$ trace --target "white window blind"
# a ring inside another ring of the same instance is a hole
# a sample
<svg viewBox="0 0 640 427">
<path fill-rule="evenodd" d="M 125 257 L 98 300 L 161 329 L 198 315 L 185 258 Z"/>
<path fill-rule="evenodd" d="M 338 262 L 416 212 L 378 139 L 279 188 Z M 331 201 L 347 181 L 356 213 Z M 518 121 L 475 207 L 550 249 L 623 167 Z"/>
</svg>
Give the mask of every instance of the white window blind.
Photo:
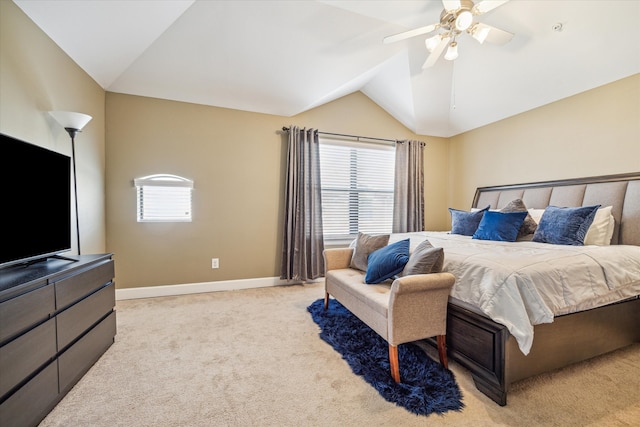
<svg viewBox="0 0 640 427">
<path fill-rule="evenodd" d="M 156 174 L 133 180 L 137 189 L 137 222 L 192 222 L 192 197 L 193 181 L 179 176 L 164 174 Z"/>
<path fill-rule="evenodd" d="M 388 233 L 392 232 L 394 184 L 395 147 L 391 145 L 375 144 L 329 139 L 320 139 L 320 156 L 322 196 L 323 225 L 325 241 L 351 240 L 357 236 L 358 232 L 369 233 Z"/>
</svg>

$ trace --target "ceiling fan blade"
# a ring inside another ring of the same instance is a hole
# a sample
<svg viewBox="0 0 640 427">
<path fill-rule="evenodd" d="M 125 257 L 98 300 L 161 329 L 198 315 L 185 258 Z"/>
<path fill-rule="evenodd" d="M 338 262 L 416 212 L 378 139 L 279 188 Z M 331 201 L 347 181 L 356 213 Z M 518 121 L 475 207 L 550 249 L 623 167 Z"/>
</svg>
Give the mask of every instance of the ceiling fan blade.
<svg viewBox="0 0 640 427">
<path fill-rule="evenodd" d="M 484 41 L 494 44 L 500 45 L 508 43 L 514 36 L 514 34 L 483 23 L 478 23 L 474 31 L 488 31 L 485 37 Z"/>
<path fill-rule="evenodd" d="M 428 26 L 422 27 L 404 32 L 389 36 L 388 36 L 383 39 L 383 43 L 387 44 L 413 37 L 424 34 L 429 33 L 439 28 L 439 24 L 433 24 Z"/>
<path fill-rule="evenodd" d="M 457 10 L 461 7 L 461 3 L 460 0 L 442 0 L 443 5 L 445 10 L 448 12 Z"/>
<path fill-rule="evenodd" d="M 473 15 L 480 15 L 488 12 L 508 2 L 510 0 L 483 0 L 475 5 L 472 10 Z"/>
<path fill-rule="evenodd" d="M 434 65 L 444 50 L 448 45 L 450 37 L 444 37 L 441 41 L 431 53 L 423 65 L 422 70 L 428 68 Z"/>
</svg>

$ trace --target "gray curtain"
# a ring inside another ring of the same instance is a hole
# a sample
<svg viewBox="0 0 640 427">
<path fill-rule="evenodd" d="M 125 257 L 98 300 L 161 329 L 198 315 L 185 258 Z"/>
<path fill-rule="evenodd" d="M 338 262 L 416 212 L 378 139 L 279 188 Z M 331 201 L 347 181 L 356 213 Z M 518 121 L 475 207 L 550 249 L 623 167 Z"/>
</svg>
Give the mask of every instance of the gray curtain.
<svg viewBox="0 0 640 427">
<path fill-rule="evenodd" d="M 397 142 L 396 147 L 394 190 L 393 233 L 423 231 L 424 227 L 424 183 L 423 154 L 424 142 L 411 140 Z"/>
<path fill-rule="evenodd" d="M 324 276 L 323 238 L 319 152 L 318 131 L 314 129 L 304 130 L 292 125 L 289 130 L 287 172 L 285 194 L 285 214 L 281 271 L 281 279 L 297 281 L 307 281 Z"/>
</svg>

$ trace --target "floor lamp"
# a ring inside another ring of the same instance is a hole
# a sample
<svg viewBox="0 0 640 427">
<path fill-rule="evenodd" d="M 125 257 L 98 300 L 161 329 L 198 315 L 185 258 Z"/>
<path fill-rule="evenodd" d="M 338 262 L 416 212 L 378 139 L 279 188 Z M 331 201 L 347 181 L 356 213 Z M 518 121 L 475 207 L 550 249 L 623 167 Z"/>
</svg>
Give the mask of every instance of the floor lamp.
<svg viewBox="0 0 640 427">
<path fill-rule="evenodd" d="M 50 111 L 49 113 L 69 134 L 71 138 L 72 150 L 73 179 L 74 187 L 75 212 L 76 218 L 76 230 L 78 255 L 81 255 L 80 244 L 79 218 L 78 205 L 77 178 L 76 172 L 75 139 L 76 134 L 82 130 L 82 128 L 93 118 L 90 116 L 82 113 L 63 111 Z"/>
</svg>

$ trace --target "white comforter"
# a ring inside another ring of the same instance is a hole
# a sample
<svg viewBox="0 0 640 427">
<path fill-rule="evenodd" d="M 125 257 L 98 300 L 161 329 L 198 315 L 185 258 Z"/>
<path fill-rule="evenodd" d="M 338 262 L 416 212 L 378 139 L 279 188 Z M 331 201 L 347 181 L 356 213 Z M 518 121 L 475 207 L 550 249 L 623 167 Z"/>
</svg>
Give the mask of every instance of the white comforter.
<svg viewBox="0 0 640 427">
<path fill-rule="evenodd" d="M 444 270 L 456 275 L 456 282 L 452 290 L 452 296 L 476 307 L 493 320 L 506 326 L 517 341 L 520 349 L 525 355 L 529 353 L 533 340 L 533 325 L 553 322 L 554 316 L 585 310 L 632 297 L 640 294 L 640 247 L 620 245 L 604 246 L 569 246 L 530 242 L 501 242 L 476 240 L 469 237 L 440 232 L 422 232 L 416 233 L 392 234 L 389 244 L 410 237 L 412 249 L 427 237 L 435 247 L 443 247 L 445 252 Z"/>
</svg>

